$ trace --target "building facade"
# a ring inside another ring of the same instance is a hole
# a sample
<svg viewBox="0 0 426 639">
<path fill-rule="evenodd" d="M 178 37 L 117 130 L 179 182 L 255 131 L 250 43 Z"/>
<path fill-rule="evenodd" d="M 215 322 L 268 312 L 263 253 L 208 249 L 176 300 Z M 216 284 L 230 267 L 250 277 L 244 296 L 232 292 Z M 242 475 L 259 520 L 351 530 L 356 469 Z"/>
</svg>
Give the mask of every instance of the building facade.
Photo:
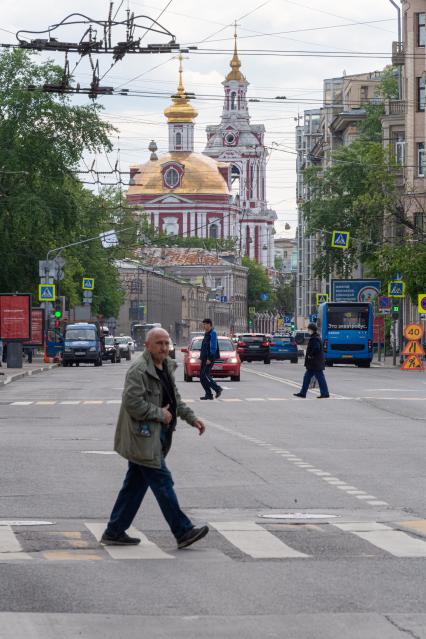
<svg viewBox="0 0 426 639">
<path fill-rule="evenodd" d="M 224 101 L 220 125 L 207 126 L 207 143 L 204 154 L 219 161 L 226 162 L 229 167 L 228 176 L 228 186 L 240 208 L 239 231 L 240 253 L 246 255 L 267 267 L 272 269 L 274 265 L 274 249 L 273 244 L 274 222 L 277 218 L 275 211 L 268 208 L 266 194 L 266 162 L 268 154 L 264 141 L 265 129 L 264 125 L 251 125 L 247 99 L 248 82 L 240 70 L 241 65 L 237 50 L 237 37 L 235 33 L 234 55 L 230 63 L 231 69 L 224 81 Z"/>
</svg>

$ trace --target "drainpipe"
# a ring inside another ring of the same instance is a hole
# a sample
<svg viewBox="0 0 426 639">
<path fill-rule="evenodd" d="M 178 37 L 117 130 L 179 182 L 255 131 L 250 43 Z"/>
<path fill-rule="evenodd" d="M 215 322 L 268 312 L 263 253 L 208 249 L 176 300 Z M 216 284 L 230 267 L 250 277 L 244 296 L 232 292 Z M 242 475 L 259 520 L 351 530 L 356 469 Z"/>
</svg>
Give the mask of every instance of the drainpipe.
<svg viewBox="0 0 426 639">
<path fill-rule="evenodd" d="M 398 13 L 398 43 L 402 43 L 402 39 L 401 18 L 401 9 L 399 5 L 393 0 L 389 0 L 391 4 L 395 7 Z M 399 98 L 401 101 L 403 96 L 402 93 L 402 68 L 400 65 L 398 68 L 398 84 L 399 94 Z"/>
</svg>

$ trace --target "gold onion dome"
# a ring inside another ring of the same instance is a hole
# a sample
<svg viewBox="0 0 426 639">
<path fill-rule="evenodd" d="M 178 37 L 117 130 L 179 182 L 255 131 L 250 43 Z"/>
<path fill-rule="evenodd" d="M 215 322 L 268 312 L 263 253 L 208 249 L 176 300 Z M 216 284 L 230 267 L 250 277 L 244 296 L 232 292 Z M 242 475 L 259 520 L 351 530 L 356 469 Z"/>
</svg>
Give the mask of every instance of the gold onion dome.
<svg viewBox="0 0 426 639">
<path fill-rule="evenodd" d="M 226 81 L 232 80 L 241 81 L 245 81 L 246 79 L 244 75 L 240 72 L 241 62 L 238 56 L 237 47 L 237 34 L 235 28 L 234 37 L 234 53 L 230 63 L 231 70 L 226 77 Z"/>
<path fill-rule="evenodd" d="M 179 67 L 179 82 L 177 92 L 172 98 L 172 104 L 163 111 L 169 123 L 191 123 L 198 116 L 198 112 L 196 110 L 191 104 L 184 89 L 182 79 L 182 54 L 179 57 L 180 62 Z"/>
</svg>

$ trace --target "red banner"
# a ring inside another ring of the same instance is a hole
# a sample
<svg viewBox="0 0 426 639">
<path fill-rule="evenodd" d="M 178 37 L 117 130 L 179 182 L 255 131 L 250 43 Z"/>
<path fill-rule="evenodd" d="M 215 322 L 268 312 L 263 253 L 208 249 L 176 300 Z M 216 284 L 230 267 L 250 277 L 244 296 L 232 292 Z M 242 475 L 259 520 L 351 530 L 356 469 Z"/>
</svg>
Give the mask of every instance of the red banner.
<svg viewBox="0 0 426 639">
<path fill-rule="evenodd" d="M 32 296 L 29 294 L 0 294 L 0 339 L 7 341 L 23 341 L 31 339 L 31 312 Z"/>
<path fill-rule="evenodd" d="M 44 332 L 44 309 L 40 308 L 33 308 L 31 312 L 31 340 L 23 342 L 25 345 L 38 346 L 42 346 L 44 342 L 43 338 Z"/>
<path fill-rule="evenodd" d="M 376 345 L 379 341 L 379 329 L 380 331 L 380 341 L 384 343 L 384 319 L 383 315 L 378 317 L 374 318 L 373 329 L 373 341 Z"/>
</svg>

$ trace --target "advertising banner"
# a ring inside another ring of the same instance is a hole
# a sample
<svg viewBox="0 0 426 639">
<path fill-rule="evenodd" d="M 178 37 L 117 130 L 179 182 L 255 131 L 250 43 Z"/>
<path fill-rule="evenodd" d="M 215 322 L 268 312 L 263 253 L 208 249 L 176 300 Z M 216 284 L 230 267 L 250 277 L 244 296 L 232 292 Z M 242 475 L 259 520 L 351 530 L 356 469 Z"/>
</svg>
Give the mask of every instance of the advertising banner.
<svg viewBox="0 0 426 639">
<path fill-rule="evenodd" d="M 31 340 L 23 342 L 25 345 L 38 346 L 43 346 L 44 322 L 44 309 L 40 308 L 33 308 L 31 312 Z"/>
<path fill-rule="evenodd" d="M 31 312 L 32 298 L 31 294 L 0 294 L 0 339 L 7 341 L 22 341 L 31 339 Z"/>
<path fill-rule="evenodd" d="M 373 302 L 374 300 L 380 292 L 381 287 L 381 283 L 379 280 L 369 279 L 361 279 L 339 280 L 332 280 L 332 302 Z"/>
</svg>

